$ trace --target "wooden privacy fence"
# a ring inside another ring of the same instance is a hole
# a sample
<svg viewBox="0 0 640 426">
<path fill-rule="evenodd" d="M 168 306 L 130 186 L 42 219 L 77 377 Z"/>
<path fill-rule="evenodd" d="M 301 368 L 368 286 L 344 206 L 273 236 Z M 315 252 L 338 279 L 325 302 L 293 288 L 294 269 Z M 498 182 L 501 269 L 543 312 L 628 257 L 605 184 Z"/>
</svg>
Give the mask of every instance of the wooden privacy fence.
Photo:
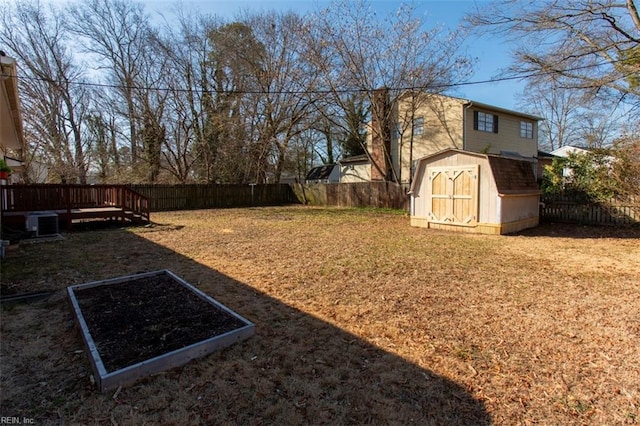
<svg viewBox="0 0 640 426">
<path fill-rule="evenodd" d="M 556 197 L 552 198 L 543 198 L 540 212 L 541 220 L 587 224 L 614 225 L 627 225 L 640 223 L 640 208 L 632 206 L 634 203 L 617 200 L 613 199 L 605 202 L 595 203 L 578 202 L 571 198 L 567 197 Z"/>
<path fill-rule="evenodd" d="M 299 202 L 288 184 L 262 184 L 258 185 L 240 184 L 130 184 L 129 187 L 150 199 L 150 211 L 160 211 L 239 207 L 277 205 L 289 204 Z"/>
<path fill-rule="evenodd" d="M 406 192 L 406 187 L 390 182 L 364 182 L 362 183 L 305 184 L 292 184 L 292 188 L 300 202 L 312 205 L 350 207 L 365 207 L 388 208 L 408 210 L 409 206 L 409 198 Z"/>
</svg>

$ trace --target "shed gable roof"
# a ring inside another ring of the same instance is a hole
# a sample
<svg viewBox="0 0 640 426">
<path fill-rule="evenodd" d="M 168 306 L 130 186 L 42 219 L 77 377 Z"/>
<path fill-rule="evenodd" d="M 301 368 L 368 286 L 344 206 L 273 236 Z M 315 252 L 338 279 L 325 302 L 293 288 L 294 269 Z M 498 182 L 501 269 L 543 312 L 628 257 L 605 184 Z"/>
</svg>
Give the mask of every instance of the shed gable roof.
<svg viewBox="0 0 640 426">
<path fill-rule="evenodd" d="M 487 158 L 489 162 L 497 189 L 500 194 L 526 193 L 539 191 L 537 183 L 531 162 L 502 157 L 498 156 L 488 155 Z"/>
<path fill-rule="evenodd" d="M 419 173 L 425 173 L 426 165 L 435 160 L 457 154 L 461 154 L 465 156 L 485 158 L 488 162 L 497 190 L 499 194 L 523 194 L 538 193 L 539 189 L 535 175 L 532 161 L 518 159 L 496 155 L 490 155 L 456 149 L 447 149 L 437 153 L 421 158 L 416 169 L 413 182 L 411 187 L 409 193 L 415 193 L 421 183 Z"/>
</svg>

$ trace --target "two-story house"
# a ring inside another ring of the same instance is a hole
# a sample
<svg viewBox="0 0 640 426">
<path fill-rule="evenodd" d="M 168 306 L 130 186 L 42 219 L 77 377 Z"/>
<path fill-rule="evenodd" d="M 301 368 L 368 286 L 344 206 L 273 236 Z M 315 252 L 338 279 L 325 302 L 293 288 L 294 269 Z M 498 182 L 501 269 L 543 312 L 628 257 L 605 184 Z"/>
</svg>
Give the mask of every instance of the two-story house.
<svg viewBox="0 0 640 426">
<path fill-rule="evenodd" d="M 421 92 L 408 92 L 393 105 L 389 105 L 388 96 L 384 88 L 374 92 L 374 103 L 368 135 L 368 148 L 371 161 L 371 180 L 390 180 L 405 184 L 412 181 L 413 166 L 418 159 L 448 149 L 456 149 L 478 153 L 502 155 L 512 157 L 527 158 L 534 162 L 538 152 L 538 122 L 541 118 L 528 114 L 505 109 L 465 99 Z"/>
</svg>

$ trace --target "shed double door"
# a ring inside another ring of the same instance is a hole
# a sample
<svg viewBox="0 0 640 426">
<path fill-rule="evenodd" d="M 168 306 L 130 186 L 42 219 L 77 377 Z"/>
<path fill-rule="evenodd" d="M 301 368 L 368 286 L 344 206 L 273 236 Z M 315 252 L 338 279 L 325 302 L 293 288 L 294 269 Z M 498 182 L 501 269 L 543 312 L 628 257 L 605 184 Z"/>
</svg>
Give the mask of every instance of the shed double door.
<svg viewBox="0 0 640 426">
<path fill-rule="evenodd" d="M 430 221 L 441 223 L 473 226 L 477 224 L 478 214 L 479 164 L 469 166 L 433 167 L 427 169 L 429 180 Z"/>
</svg>

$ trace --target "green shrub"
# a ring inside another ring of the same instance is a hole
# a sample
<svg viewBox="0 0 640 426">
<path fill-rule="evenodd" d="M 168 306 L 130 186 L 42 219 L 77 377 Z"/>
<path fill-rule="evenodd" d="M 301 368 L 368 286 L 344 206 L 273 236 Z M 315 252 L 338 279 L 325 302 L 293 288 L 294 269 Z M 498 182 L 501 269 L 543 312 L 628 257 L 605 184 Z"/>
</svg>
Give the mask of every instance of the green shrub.
<svg viewBox="0 0 640 426">
<path fill-rule="evenodd" d="M 612 150 L 608 149 L 598 149 L 583 153 L 572 153 L 566 158 L 556 157 L 550 166 L 546 166 L 543 175 L 541 191 L 544 196 L 556 196 L 561 195 L 574 198 L 578 201 L 590 201 L 595 202 L 608 200 L 619 194 L 619 184 L 615 178 L 613 170 L 616 159 Z"/>
</svg>

